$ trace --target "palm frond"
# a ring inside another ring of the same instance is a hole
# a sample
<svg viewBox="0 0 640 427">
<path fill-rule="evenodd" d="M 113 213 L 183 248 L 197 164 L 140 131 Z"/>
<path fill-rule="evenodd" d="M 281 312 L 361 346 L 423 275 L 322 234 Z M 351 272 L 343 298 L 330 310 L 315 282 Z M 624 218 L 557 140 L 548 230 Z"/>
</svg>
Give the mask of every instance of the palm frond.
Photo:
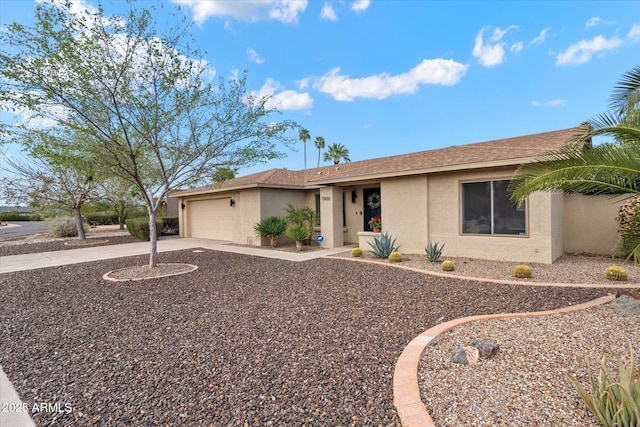
<svg viewBox="0 0 640 427">
<path fill-rule="evenodd" d="M 509 189 L 512 199 L 517 202 L 521 202 L 536 191 L 555 191 L 589 193 L 596 194 L 609 192 L 614 193 L 640 193 L 640 144 L 618 145 L 606 144 L 587 150 L 581 150 L 571 147 L 561 151 L 542 156 L 532 163 L 524 165 L 519 169 L 511 183 Z"/>
</svg>

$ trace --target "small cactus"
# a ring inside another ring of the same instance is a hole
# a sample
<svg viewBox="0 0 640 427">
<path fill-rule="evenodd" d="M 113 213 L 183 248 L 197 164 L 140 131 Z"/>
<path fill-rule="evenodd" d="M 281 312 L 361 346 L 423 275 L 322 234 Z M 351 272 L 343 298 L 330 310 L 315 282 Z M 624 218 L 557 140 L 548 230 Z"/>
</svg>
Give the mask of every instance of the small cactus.
<svg viewBox="0 0 640 427">
<path fill-rule="evenodd" d="M 391 253 L 388 258 L 389 262 L 402 262 L 403 258 L 402 254 L 399 252 L 395 251 Z"/>
<path fill-rule="evenodd" d="M 445 260 L 442 264 L 442 270 L 450 272 L 455 270 L 455 265 L 453 261 L 449 260 Z"/>
<path fill-rule="evenodd" d="M 352 256 L 355 257 L 361 257 L 363 254 L 363 252 L 361 248 L 360 247 L 356 247 L 352 249 Z"/>
<path fill-rule="evenodd" d="M 628 281 L 628 273 L 623 267 L 615 266 L 610 266 L 605 271 L 605 277 L 610 280 L 619 281 Z"/>
<path fill-rule="evenodd" d="M 530 267 L 526 265 L 518 265 L 514 268 L 513 275 L 514 277 L 519 278 L 531 278 L 532 276 L 532 271 Z"/>
</svg>

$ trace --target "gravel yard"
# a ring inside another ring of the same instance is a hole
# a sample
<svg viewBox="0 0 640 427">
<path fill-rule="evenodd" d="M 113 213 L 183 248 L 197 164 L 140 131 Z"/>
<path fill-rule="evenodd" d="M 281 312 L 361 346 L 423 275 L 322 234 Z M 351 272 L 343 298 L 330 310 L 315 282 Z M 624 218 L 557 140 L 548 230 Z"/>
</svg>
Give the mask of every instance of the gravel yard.
<svg viewBox="0 0 640 427">
<path fill-rule="evenodd" d="M 338 259 L 320 259 L 298 263 L 205 250 L 199 253 L 188 251 L 159 254 L 159 262 L 183 262 L 200 266 L 190 274 L 137 282 L 113 283 L 101 280 L 106 271 L 147 263 L 147 256 L 96 262 L 0 275 L 3 308 L 0 312 L 0 363 L 28 407 L 36 403 L 71 404 L 72 412 L 31 414 L 38 425 L 399 425 L 391 394 L 394 365 L 404 346 L 422 331 L 445 320 L 476 314 L 546 310 L 590 300 L 613 290 L 500 285 L 428 276 L 420 273 Z"/>
<path fill-rule="evenodd" d="M 96 234 L 85 240 L 73 239 L 64 239 L 49 237 L 46 236 L 28 241 L 21 240 L 17 241 L 0 241 L 0 256 L 7 256 L 73 249 L 78 249 L 84 247 L 88 247 L 112 245 L 141 242 L 141 241 L 127 233 L 121 233 L 117 235 L 104 235 Z"/>
</svg>

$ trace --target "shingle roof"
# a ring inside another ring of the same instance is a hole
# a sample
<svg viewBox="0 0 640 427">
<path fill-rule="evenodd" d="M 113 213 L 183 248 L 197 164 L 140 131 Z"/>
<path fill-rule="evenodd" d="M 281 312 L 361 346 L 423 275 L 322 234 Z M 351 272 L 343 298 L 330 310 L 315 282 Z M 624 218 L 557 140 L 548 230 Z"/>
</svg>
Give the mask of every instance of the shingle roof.
<svg viewBox="0 0 640 427">
<path fill-rule="evenodd" d="M 260 186 L 282 188 L 303 188 L 310 185 L 317 185 L 348 181 L 354 181 L 394 176 L 408 175 L 506 165 L 517 165 L 528 162 L 551 151 L 556 151 L 572 143 L 580 128 L 571 128 L 562 130 L 450 147 L 387 157 L 327 166 L 299 171 L 293 171 L 282 169 L 274 169 L 230 180 L 221 184 L 174 192 L 171 196 L 176 196 L 213 191 L 221 191 L 239 188 Z"/>
</svg>

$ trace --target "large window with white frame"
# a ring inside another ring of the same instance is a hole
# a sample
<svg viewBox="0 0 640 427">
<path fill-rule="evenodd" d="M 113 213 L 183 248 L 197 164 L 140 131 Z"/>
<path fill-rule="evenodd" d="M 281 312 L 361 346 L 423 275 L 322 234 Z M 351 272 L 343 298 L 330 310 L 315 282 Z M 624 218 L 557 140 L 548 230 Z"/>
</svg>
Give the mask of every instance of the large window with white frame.
<svg viewBox="0 0 640 427">
<path fill-rule="evenodd" d="M 507 189 L 511 180 L 493 180 L 491 181 L 467 182 L 461 184 L 462 218 L 462 234 L 508 235 L 527 236 L 526 201 L 516 206 L 511 200 Z"/>
</svg>

